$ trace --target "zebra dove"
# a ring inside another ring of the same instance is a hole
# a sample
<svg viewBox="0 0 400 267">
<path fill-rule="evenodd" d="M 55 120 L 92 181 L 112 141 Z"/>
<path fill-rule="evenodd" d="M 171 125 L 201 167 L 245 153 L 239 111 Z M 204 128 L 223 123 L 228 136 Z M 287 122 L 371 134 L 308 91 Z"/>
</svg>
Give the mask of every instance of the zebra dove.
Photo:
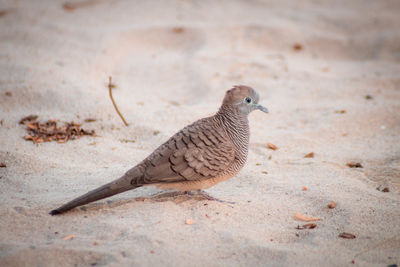
<svg viewBox="0 0 400 267">
<path fill-rule="evenodd" d="M 226 92 L 223 102 L 218 112 L 213 116 L 201 119 L 179 131 L 136 166 L 129 170 L 120 178 L 91 191 L 50 212 L 51 215 L 60 214 L 73 208 L 129 190 L 148 185 L 153 185 L 163 189 L 176 189 L 180 191 L 187 191 L 205 189 L 236 175 L 244 165 L 247 157 L 249 140 L 249 131 L 248 114 L 254 110 L 258 109 L 268 114 L 268 109 L 259 104 L 259 94 L 253 89 L 246 86 L 235 86 Z"/>
</svg>

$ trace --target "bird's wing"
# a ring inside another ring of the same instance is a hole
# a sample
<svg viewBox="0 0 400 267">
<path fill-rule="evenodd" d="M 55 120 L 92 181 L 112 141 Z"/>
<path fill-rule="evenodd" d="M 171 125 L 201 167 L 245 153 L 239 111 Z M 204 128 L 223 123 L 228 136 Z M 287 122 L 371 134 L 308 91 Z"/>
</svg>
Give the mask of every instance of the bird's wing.
<svg viewBox="0 0 400 267">
<path fill-rule="evenodd" d="M 144 170 L 143 180 L 138 182 L 143 184 L 162 183 L 167 183 L 189 181 L 198 181 L 215 177 L 223 174 L 235 160 L 235 151 L 233 143 L 230 141 L 225 132 L 217 127 L 210 127 L 206 121 L 202 121 L 201 123 L 197 122 L 185 128 L 172 137 L 145 160 L 146 166 Z"/>
</svg>

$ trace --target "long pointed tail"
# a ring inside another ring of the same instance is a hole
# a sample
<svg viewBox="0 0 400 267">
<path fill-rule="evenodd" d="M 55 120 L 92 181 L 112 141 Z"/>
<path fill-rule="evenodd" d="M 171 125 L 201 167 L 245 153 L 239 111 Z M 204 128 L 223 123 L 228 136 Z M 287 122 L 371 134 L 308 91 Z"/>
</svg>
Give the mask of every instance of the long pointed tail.
<svg viewBox="0 0 400 267">
<path fill-rule="evenodd" d="M 130 177 L 126 174 L 118 179 L 114 181 L 104 185 L 85 194 L 81 196 L 76 198 L 69 202 L 56 209 L 51 211 L 49 214 L 54 215 L 60 214 L 67 211 L 72 209 L 78 206 L 84 205 L 89 203 L 121 193 L 141 186 L 142 185 L 132 185 L 131 182 L 133 180 L 128 178 Z"/>
</svg>

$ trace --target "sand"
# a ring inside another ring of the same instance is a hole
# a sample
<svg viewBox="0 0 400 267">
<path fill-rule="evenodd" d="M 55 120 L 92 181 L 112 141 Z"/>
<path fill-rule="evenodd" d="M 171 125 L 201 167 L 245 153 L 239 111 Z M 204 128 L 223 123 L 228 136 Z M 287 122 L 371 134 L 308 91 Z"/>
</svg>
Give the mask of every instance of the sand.
<svg viewBox="0 0 400 267">
<path fill-rule="evenodd" d="M 384 266 L 400 263 L 400 5 L 397 1 L 219 1 L 71 1 L 68 9 L 63 7 L 64 1 L 3 1 L 0 6 L 0 163 L 7 164 L 0 171 L 0 266 Z M 49 211 L 71 199 L 118 177 L 145 157 L 174 133 L 192 121 L 217 112 L 225 91 L 235 84 L 249 85 L 257 90 L 270 113 L 255 112 L 250 115 L 251 139 L 247 164 L 236 177 L 206 191 L 214 197 L 236 203 L 230 204 L 181 196 L 170 196 L 152 187 L 142 188 L 78 208 L 61 216 L 49 216 Z M 61 145 L 55 142 L 36 145 L 23 139 L 27 130 L 17 122 L 29 114 L 36 114 L 42 122 L 51 119 L 81 123 L 84 129 L 95 130 L 98 137 L 84 137 Z M 106 87 L 110 74 L 115 82 L 114 97 L 130 126 L 125 127 L 112 106 Z M 322 218 L 314 229 L 295 229 L 306 223 L 294 219 L 295 213 Z M 343 239 L 338 236 L 344 232 L 354 234 L 356 239 Z M 347 162 L 359 162 L 364 168 L 348 168 Z M 277 150 L 268 149 L 266 142 L 276 144 Z M 331 201 L 337 202 L 334 210 L 326 207 Z M 314 152 L 314 158 L 303 158 L 309 152 Z M 85 118 L 96 118 L 96 122 L 86 123 Z M 381 192 L 378 188 L 388 187 L 389 192 Z"/>
</svg>

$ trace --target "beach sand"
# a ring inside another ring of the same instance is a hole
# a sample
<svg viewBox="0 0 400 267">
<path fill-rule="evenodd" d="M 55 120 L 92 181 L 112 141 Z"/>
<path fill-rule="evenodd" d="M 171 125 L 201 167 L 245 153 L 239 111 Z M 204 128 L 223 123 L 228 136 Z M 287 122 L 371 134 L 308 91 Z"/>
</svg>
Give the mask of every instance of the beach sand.
<svg viewBox="0 0 400 267">
<path fill-rule="evenodd" d="M 385 266 L 400 263 L 400 7 L 398 1 L 250 1 L 50 1 L 20 1 L 2 0 L 0 6 L 0 161 L 6 165 L 0 169 L 0 266 L 339 266 Z M 90 204 L 59 216 L 49 216 L 49 211 L 74 198 L 118 177 L 139 162 L 173 134 L 191 122 L 217 112 L 226 91 L 236 84 L 250 85 L 259 92 L 262 104 L 270 110 L 269 115 L 256 111 L 249 116 L 251 137 L 247 164 L 237 176 L 208 190 L 210 195 L 236 204 L 223 203 L 185 196 L 171 196 L 152 187 L 141 188 Z M 41 122 L 56 118 L 59 123 L 75 121 L 87 130 L 95 130 L 97 137 L 85 137 L 62 144 L 55 142 L 37 144 L 24 140 L 26 128 L 18 123 L 21 118 L 33 114 L 38 115 Z M 115 84 L 114 98 L 130 127 L 125 127 L 112 106 L 107 87 L 109 75 Z M 315 229 L 295 229 L 305 223 L 294 218 L 295 213 L 320 218 Z M 344 232 L 354 234 L 357 238 L 347 240 L 338 236 Z M 364 168 L 348 168 L 348 162 L 360 163 Z M 277 150 L 268 149 L 267 142 L 277 145 Z M 332 210 L 326 206 L 333 201 L 337 204 Z M 313 151 L 314 158 L 303 157 Z M 94 122 L 84 122 L 88 118 L 95 118 Z"/>
</svg>

